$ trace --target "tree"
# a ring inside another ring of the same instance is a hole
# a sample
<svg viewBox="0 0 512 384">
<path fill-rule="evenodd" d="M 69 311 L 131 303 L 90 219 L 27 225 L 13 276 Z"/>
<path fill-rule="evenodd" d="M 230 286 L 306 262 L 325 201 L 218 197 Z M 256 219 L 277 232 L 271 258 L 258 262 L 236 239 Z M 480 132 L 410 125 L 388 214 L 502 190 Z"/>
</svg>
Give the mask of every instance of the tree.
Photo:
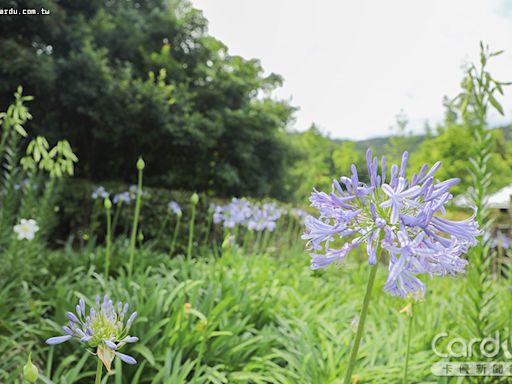
<svg viewBox="0 0 512 384">
<path fill-rule="evenodd" d="M 94 180 L 113 179 L 132 181 L 133 163 L 140 154 L 148 163 L 146 179 L 149 184 L 202 191 L 224 195 L 285 196 L 282 184 L 289 150 L 282 137 L 294 110 L 285 102 L 271 98 L 271 91 L 281 85 L 282 79 L 276 74 L 265 75 L 260 62 L 230 55 L 226 46 L 207 34 L 207 19 L 186 0 L 107 1 L 91 0 L 59 1 L 55 0 L 27 1 L 10 1 L 15 9 L 45 7 L 51 15 L 32 17 L 3 16 L 0 28 L 0 75 L 0 104 L 5 104 L 18 83 L 36 97 L 32 109 L 34 117 L 33 128 L 54 139 L 67 138 L 75 148 L 81 161 L 77 174 Z"/>
</svg>

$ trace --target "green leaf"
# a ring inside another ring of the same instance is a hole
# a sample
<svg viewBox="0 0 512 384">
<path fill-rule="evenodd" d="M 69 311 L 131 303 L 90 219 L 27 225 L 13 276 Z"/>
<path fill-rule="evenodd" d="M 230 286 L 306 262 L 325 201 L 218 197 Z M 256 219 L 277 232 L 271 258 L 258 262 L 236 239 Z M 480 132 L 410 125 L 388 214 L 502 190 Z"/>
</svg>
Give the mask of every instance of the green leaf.
<svg viewBox="0 0 512 384">
<path fill-rule="evenodd" d="M 504 115 L 504 112 L 502 107 L 500 103 L 496 100 L 492 94 L 489 94 L 489 100 L 492 106 L 502 115 Z"/>
<path fill-rule="evenodd" d="M 131 350 L 135 351 L 141 354 L 145 359 L 151 366 L 155 366 L 155 359 L 153 354 L 150 349 L 145 346 L 145 345 L 140 344 L 131 348 Z"/>
</svg>

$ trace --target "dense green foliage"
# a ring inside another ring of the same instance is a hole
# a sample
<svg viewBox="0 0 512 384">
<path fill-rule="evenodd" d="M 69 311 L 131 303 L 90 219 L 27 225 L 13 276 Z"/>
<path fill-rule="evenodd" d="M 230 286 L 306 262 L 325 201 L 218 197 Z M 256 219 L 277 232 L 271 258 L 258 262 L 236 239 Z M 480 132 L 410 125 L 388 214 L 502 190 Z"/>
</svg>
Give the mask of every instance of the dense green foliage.
<svg viewBox="0 0 512 384">
<path fill-rule="evenodd" d="M 385 153 L 387 158 L 396 163 L 404 150 L 409 150 L 411 169 L 419 169 L 424 163 L 431 163 L 433 159 L 442 159 L 443 164 L 438 173 L 440 179 L 460 178 L 462 182 L 453 189 L 455 194 L 464 194 L 472 184 L 472 177 L 468 169 L 467 161 L 473 153 L 473 139 L 471 131 L 463 121 L 461 115 L 449 110 L 446 121 L 436 127 L 436 132 L 425 135 L 415 135 L 401 131 L 396 132 L 393 136 L 356 142 L 335 140 L 325 136 L 314 126 L 304 133 L 291 135 L 291 142 L 299 155 L 290 170 L 290 176 L 295 184 L 294 191 L 295 200 L 304 201 L 310 192 L 307 186 L 312 185 L 319 189 L 328 189 L 333 178 L 349 174 L 351 165 L 355 164 L 358 169 L 364 169 L 366 165 L 365 152 L 370 147 L 380 153 Z M 491 148 L 488 171 L 501 176 L 490 179 L 490 192 L 512 183 L 512 142 L 506 136 L 511 130 L 507 127 L 490 129 L 491 141 Z M 363 180 L 367 175 L 361 175 Z"/>
<path fill-rule="evenodd" d="M 0 363 L 0 381 L 12 383 L 19 382 L 19 373 L 29 351 L 43 374 L 57 383 L 88 382 L 94 375 L 94 358 L 81 350 L 76 342 L 51 348 L 43 345 L 44 339 L 59 332 L 59 325 L 65 322 L 65 313 L 80 296 L 92 298 L 97 292 L 108 292 L 117 299 L 127 301 L 141 313 L 133 331 L 142 340 L 130 349 L 140 363 L 133 367 L 123 366 L 123 383 L 339 383 L 344 372 L 353 333 L 352 319 L 358 314 L 358 306 L 367 277 L 367 265 L 352 262 L 322 273 L 313 273 L 307 269 L 307 257 L 300 247 L 285 251 L 260 255 L 249 254 L 239 249 L 225 251 L 221 259 L 212 258 L 210 254 L 194 254 L 203 257 L 190 263 L 182 258 L 170 260 L 167 255 L 145 250 L 138 251 L 135 277 L 130 280 L 123 274 L 122 263 L 128 255 L 118 246 L 114 254 L 116 279 L 105 280 L 101 277 L 102 249 L 82 252 L 65 251 L 45 252 L 35 256 L 42 272 L 30 284 L 14 282 L 2 291 L 0 331 L 5 336 L 0 339 L 0 350 L 4 357 Z M 405 304 L 402 300 L 381 293 L 385 277 L 383 267 L 377 281 L 376 294 L 369 315 L 369 323 L 356 372 L 360 383 L 397 383 L 402 376 L 406 317 L 399 312 Z M 430 365 L 438 359 L 431 350 L 432 337 L 441 332 L 448 332 L 452 338 L 465 332 L 464 302 L 459 299 L 465 293 L 465 279 L 436 279 L 428 283 L 429 291 L 425 301 L 415 305 L 410 382 L 437 382 L 430 372 Z M 511 309 L 504 282 L 496 287 L 503 294 L 499 300 L 501 322 L 506 322 Z M 190 311 L 184 304 L 190 303 Z"/>
<path fill-rule="evenodd" d="M 40 371 L 39 381 L 48 384 L 91 383 L 101 344 L 81 344 L 75 339 L 64 344 L 49 346 L 43 341 L 60 333 L 79 297 L 91 304 L 98 293 L 129 304 L 139 314 L 129 332 L 140 339 L 130 345 L 116 344 L 139 361 L 128 366 L 116 358 L 113 372 L 101 383 L 280 384 L 340 384 L 343 376 L 354 383 L 399 383 L 405 370 L 404 382 L 435 383 L 461 382 L 432 376 L 431 365 L 440 360 L 431 347 L 436 334 L 447 333 L 442 349 L 452 337 L 492 337 L 499 331 L 502 341 L 511 340 L 510 260 L 512 247 L 494 242 L 491 215 L 484 205 L 488 193 L 512 181 L 512 149 L 510 128 L 488 129 L 487 108 L 503 109 L 493 96 L 503 90 L 484 69 L 487 58 L 496 56 L 482 49 L 482 70 L 469 67 L 457 102 L 446 102 L 446 119 L 433 130 L 426 126 L 425 135 L 409 134 L 405 115 L 398 115 L 393 137 L 358 142 L 335 140 L 323 135 L 315 126 L 302 134 L 286 131 L 294 108 L 271 97 L 271 91 L 282 83 L 279 75 L 265 75 L 259 62 L 230 55 L 225 45 L 207 34 L 207 20 L 185 0 L 81 0 L 75 1 L 41 0 L 30 6 L 50 9 L 52 17 L 24 18 L 3 15 L 0 30 L 0 104 L 7 107 L 0 114 L 0 279 L 0 382 L 23 384 L 23 367 L 29 355 Z M 462 178 L 454 193 L 468 193 L 479 210 L 475 216 L 488 235 L 468 253 L 468 273 L 456 279 L 434 277 L 428 282 L 426 298 L 415 297 L 412 319 L 403 315 L 405 305 L 414 303 L 382 293 L 389 264 L 385 252 L 371 268 L 378 276 L 363 335 L 361 304 L 368 278 L 368 251 L 360 246 L 338 263 L 343 267 L 311 272 L 301 239 L 303 212 L 281 203 L 273 229 L 250 227 L 249 215 L 232 226 L 214 222 L 212 203 L 225 203 L 231 195 L 257 196 L 260 214 L 268 196 L 304 203 L 313 187 L 329 192 L 332 179 L 349 174 L 352 164 L 364 170 L 368 145 L 395 163 L 403 150 L 410 150 L 410 170 L 439 159 L 444 162 L 437 178 Z M 20 224 L 29 219 L 38 226 L 29 236 L 21 236 Z M 360 354 L 352 341 L 359 321 L 362 338 Z M 80 156 L 79 179 L 70 180 L 78 160 L 71 147 Z M 9 0 L 9 7 L 28 7 L 29 1 Z M 410 341 L 409 370 L 404 369 L 404 354 Z M 126 204 L 115 200 L 121 192 L 131 193 Z M 180 203 L 179 214 L 168 206 L 170 200 Z M 20 82 L 37 98 L 23 96 Z M 511 359 L 502 349 L 494 360 Z M 111 194 L 96 193 L 100 182 Z M 484 352 L 473 355 L 483 360 Z"/>
<path fill-rule="evenodd" d="M 200 12 L 192 8 L 186 0 L 118 1 L 94 1 L 84 0 L 68 2 L 48 0 L 38 2 L 10 1 L 8 5 L 18 8 L 41 6 L 52 11 L 49 17 L 23 17 L 3 15 L 0 29 L 0 105 L 7 105 L 13 91 L 20 82 L 35 99 L 31 108 L 35 118 L 34 129 L 53 139 L 66 138 L 72 143 L 81 161 L 78 175 L 97 180 L 130 180 L 132 160 L 141 154 L 149 165 L 145 180 L 151 185 L 215 193 L 221 195 L 283 196 L 283 177 L 288 156 L 282 136 L 293 109 L 284 102 L 273 100 L 269 93 L 281 83 L 281 78 L 275 74 L 265 75 L 258 60 L 246 60 L 228 53 L 227 47 L 207 34 L 207 22 Z"/>
</svg>

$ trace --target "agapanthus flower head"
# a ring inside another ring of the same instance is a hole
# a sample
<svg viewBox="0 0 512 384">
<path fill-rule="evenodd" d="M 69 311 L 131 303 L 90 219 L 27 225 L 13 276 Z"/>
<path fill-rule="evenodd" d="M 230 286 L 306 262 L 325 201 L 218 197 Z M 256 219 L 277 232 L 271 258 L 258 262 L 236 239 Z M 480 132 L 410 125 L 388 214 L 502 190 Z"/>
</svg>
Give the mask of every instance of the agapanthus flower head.
<svg viewBox="0 0 512 384">
<path fill-rule="evenodd" d="M 128 192 L 129 194 L 131 199 L 134 200 L 136 199 L 138 191 L 138 186 L 136 185 L 130 185 Z M 149 193 L 144 190 L 141 190 L 139 194 L 143 197 L 149 197 Z"/>
<path fill-rule="evenodd" d="M 267 230 L 271 232 L 275 230 L 276 226 L 276 220 L 275 215 L 264 208 L 253 207 L 250 215 L 247 221 L 247 228 L 250 230 L 259 231 L 257 232 Z"/>
<path fill-rule="evenodd" d="M 307 214 L 305 211 L 299 208 L 292 208 L 290 212 L 291 214 L 292 215 L 300 219 L 304 218 Z"/>
<path fill-rule="evenodd" d="M 276 221 L 281 217 L 282 213 L 281 209 L 280 209 L 276 203 L 264 203 L 262 209 L 269 220 Z"/>
<path fill-rule="evenodd" d="M 34 239 L 35 235 L 39 230 L 39 227 L 37 223 L 34 219 L 25 219 L 21 218 L 19 224 L 15 225 L 13 229 L 17 236 L 18 241 L 24 239 L 29 241 Z"/>
<path fill-rule="evenodd" d="M 510 248 L 511 244 L 511 239 L 504 233 L 500 230 L 497 230 L 495 236 L 493 237 L 487 233 L 483 236 L 486 237 L 488 241 L 490 238 L 490 244 L 492 248 L 498 248 L 506 249 Z"/>
<path fill-rule="evenodd" d="M 132 198 L 131 197 L 130 192 L 127 191 L 116 194 L 113 198 L 113 202 L 114 204 L 118 204 L 122 203 L 127 205 L 131 203 Z"/>
<path fill-rule="evenodd" d="M 400 166 L 394 165 L 388 170 L 385 157 L 379 162 L 369 149 L 366 155 L 369 184 L 360 180 L 356 167 L 352 164 L 352 175 L 333 181 L 331 193 L 314 191 L 310 197 L 311 206 L 319 210 L 319 218 L 308 216 L 305 221 L 306 229 L 303 235 L 311 252 L 312 269 L 324 268 L 333 263 L 340 263 L 353 248 L 365 243 L 369 264 L 375 264 L 378 260 L 378 247 L 389 252 L 389 274 L 384 289 L 393 295 L 404 297 L 409 293 L 418 294 L 425 291 L 425 285 L 417 276 L 422 274 L 433 275 L 452 275 L 464 271 L 467 261 L 461 257 L 471 246 L 475 245 L 480 234 L 474 214 L 466 220 L 454 221 L 445 218 L 445 206 L 452 198 L 450 188 L 458 183 L 459 179 L 450 179 L 442 182 L 433 178 L 441 163 L 437 162 L 430 169 L 426 164 L 410 180 L 405 175 L 408 153 L 404 152 Z"/>
<path fill-rule="evenodd" d="M 66 312 L 70 323 L 62 328 L 66 335 L 49 338 L 46 343 L 51 345 L 63 343 L 73 338 L 77 339 L 83 344 L 91 348 L 96 349 L 96 354 L 102 361 L 109 372 L 111 369 L 111 364 L 115 356 L 119 357 L 122 361 L 128 364 L 136 364 L 136 360 L 130 356 L 119 352 L 126 344 L 137 342 L 138 338 L 129 334 L 130 328 L 137 316 L 137 311 L 128 316 L 128 304 L 118 302 L 115 306 L 111 299 L 106 295 L 102 298 L 98 295 L 96 298 L 95 305 L 91 307 L 88 313 L 87 313 L 84 299 L 80 299 L 76 309 L 76 313 L 70 312 Z"/>
<path fill-rule="evenodd" d="M 110 194 L 106 190 L 103 186 L 99 186 L 92 192 L 91 197 L 95 200 L 99 198 L 103 199 L 108 198 Z"/>
<path fill-rule="evenodd" d="M 182 215 L 182 211 L 180 205 L 175 201 L 170 201 L 168 204 L 168 209 L 172 211 L 175 215 L 180 216 Z"/>
<path fill-rule="evenodd" d="M 248 200 L 244 199 L 233 198 L 231 202 L 223 207 L 217 207 L 214 213 L 213 218 L 214 222 L 218 223 L 222 222 L 225 228 L 233 228 L 238 225 L 242 225 L 246 224 L 247 220 L 251 214 L 251 205 Z"/>
</svg>

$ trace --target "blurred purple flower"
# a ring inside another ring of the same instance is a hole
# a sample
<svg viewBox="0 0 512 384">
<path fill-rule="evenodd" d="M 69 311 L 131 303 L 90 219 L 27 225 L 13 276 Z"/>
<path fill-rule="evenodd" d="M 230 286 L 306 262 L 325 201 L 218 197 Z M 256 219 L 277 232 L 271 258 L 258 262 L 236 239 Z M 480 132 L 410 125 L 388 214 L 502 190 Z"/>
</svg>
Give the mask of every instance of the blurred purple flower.
<svg viewBox="0 0 512 384">
<path fill-rule="evenodd" d="M 99 198 L 103 199 L 108 198 L 110 194 L 107 192 L 103 186 L 100 186 L 96 188 L 91 195 L 92 199 L 93 199 L 95 200 Z"/>
<path fill-rule="evenodd" d="M 180 205 L 175 201 L 170 201 L 168 204 L 168 209 L 172 211 L 175 215 L 180 216 L 182 215 L 182 211 Z"/>
<path fill-rule="evenodd" d="M 129 192 L 125 191 L 126 192 L 117 193 L 119 194 L 114 195 L 113 199 L 113 203 L 116 204 L 122 203 L 127 205 L 130 204 L 131 200 L 131 197 Z"/>
</svg>

